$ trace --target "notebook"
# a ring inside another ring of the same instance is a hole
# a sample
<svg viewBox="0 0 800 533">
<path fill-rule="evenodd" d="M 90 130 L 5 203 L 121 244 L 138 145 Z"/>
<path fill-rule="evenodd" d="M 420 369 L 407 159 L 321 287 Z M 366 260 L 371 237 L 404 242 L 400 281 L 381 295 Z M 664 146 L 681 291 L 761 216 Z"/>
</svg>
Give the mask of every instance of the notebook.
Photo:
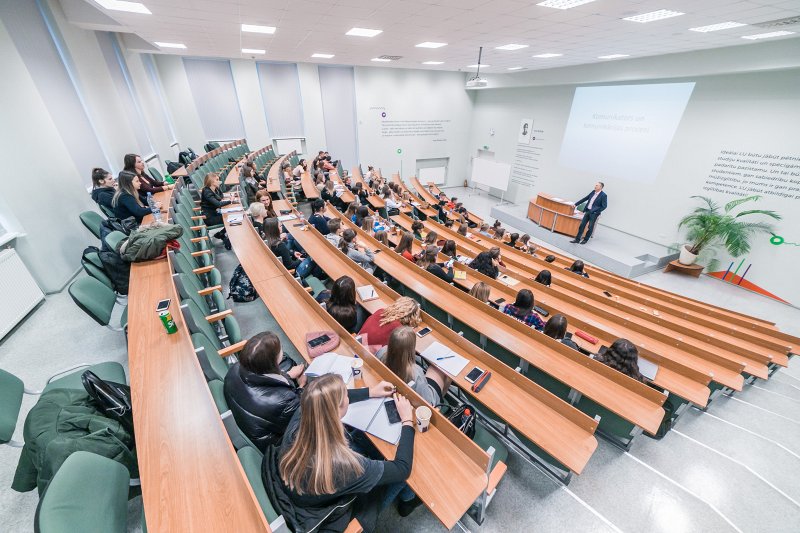
<svg viewBox="0 0 800 533">
<path fill-rule="evenodd" d="M 298 217 L 294 214 L 287 214 L 289 215 L 284 215 L 277 217 L 279 221 L 284 222 L 289 220 L 293 220 L 297 218 Z"/>
<path fill-rule="evenodd" d="M 235 206 L 231 207 L 224 207 L 220 209 L 220 214 L 235 213 L 241 212 L 244 210 L 242 206 Z"/>
<path fill-rule="evenodd" d="M 638 365 L 640 373 L 645 377 L 652 381 L 655 380 L 659 367 L 658 365 L 640 356 L 638 358 Z"/>
<path fill-rule="evenodd" d="M 360 299 L 364 302 L 379 298 L 377 293 L 372 285 L 365 286 L 357 287 L 356 290 Z"/>
<path fill-rule="evenodd" d="M 457 255 L 456 258 L 459 262 L 465 265 L 467 265 L 471 262 L 471 258 L 468 257 L 463 255 Z"/>
<path fill-rule="evenodd" d="M 341 376 L 346 385 L 352 379 L 352 362 L 354 358 L 343 356 L 330 352 L 314 358 L 304 373 L 310 380 L 326 374 L 335 374 Z"/>
<path fill-rule="evenodd" d="M 467 279 L 467 275 L 466 271 L 456 270 L 454 270 L 454 279 L 459 280 L 465 280 Z"/>
<path fill-rule="evenodd" d="M 498 281 L 500 281 L 505 284 L 509 286 L 513 286 L 519 283 L 519 280 L 514 279 L 504 274 L 498 277 Z"/>
<path fill-rule="evenodd" d="M 351 402 L 342 422 L 352 427 L 368 433 L 374 436 L 392 444 L 397 444 L 400 438 L 402 427 L 402 423 L 390 423 L 386 410 L 383 405 L 386 402 L 392 402 L 395 400 L 382 398 L 372 398 L 357 402 Z"/>
<path fill-rule="evenodd" d="M 419 354 L 431 363 L 439 367 L 452 376 L 458 376 L 464 368 L 470 361 L 438 342 L 433 342 L 424 350 Z"/>
<path fill-rule="evenodd" d="M 229 225 L 233 226 L 236 225 L 241 225 L 243 222 L 244 214 L 242 213 L 239 213 L 235 214 L 230 214 L 227 219 Z"/>
</svg>

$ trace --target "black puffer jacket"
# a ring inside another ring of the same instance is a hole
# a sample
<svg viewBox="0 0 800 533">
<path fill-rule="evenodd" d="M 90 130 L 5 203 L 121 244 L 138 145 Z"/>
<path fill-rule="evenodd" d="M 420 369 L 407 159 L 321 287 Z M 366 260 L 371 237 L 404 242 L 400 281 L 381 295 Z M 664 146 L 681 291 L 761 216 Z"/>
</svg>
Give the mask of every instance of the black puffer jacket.
<svg viewBox="0 0 800 533">
<path fill-rule="evenodd" d="M 284 375 L 285 381 L 276 375 L 262 375 L 248 371 L 237 363 L 229 369 L 224 382 L 224 396 L 238 426 L 263 453 L 268 445 L 279 443 L 293 414 L 299 408 L 301 391 L 290 378 Z"/>
<path fill-rule="evenodd" d="M 109 210 L 113 210 L 111 203 L 116 190 L 112 187 L 100 187 L 98 188 L 94 188 L 91 192 L 91 197 L 96 203 L 109 209 Z"/>
</svg>

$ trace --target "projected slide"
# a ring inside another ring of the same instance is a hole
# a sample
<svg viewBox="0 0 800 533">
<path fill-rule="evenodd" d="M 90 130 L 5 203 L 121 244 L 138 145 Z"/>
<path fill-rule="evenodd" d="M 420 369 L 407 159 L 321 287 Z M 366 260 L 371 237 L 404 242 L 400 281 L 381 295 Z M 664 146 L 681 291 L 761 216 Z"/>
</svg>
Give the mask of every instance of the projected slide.
<svg viewBox="0 0 800 533">
<path fill-rule="evenodd" d="M 598 177 L 611 176 L 633 181 L 652 182 L 657 176 L 695 85 L 691 83 L 683 83 L 588 87 L 580 87 L 576 89 L 559 157 L 560 166 L 596 173 Z"/>
</svg>

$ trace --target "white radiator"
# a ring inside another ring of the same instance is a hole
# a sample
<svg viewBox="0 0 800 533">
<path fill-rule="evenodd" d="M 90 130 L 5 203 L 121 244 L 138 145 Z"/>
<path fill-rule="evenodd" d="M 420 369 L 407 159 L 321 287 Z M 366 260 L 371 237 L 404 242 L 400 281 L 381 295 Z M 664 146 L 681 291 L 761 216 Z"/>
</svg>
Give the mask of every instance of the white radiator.
<svg viewBox="0 0 800 533">
<path fill-rule="evenodd" d="M 14 249 L 7 249 L 0 252 L 0 340 L 18 324 L 38 303 L 44 299 L 44 295 Z"/>
</svg>

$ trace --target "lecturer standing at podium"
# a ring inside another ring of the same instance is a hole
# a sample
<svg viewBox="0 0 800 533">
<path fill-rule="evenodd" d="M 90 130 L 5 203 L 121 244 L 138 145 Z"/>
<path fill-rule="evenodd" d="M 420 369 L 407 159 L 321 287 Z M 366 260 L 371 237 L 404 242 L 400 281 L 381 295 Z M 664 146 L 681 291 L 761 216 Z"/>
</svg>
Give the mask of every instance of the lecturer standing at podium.
<svg viewBox="0 0 800 533">
<path fill-rule="evenodd" d="M 583 213 L 583 218 L 578 229 L 575 239 L 569 242 L 575 243 L 584 244 L 591 238 L 596 221 L 602 211 L 606 209 L 607 205 L 607 195 L 603 190 L 604 184 L 601 182 L 597 182 L 593 191 L 586 196 L 575 203 L 576 206 L 588 201 Z M 588 222 L 588 230 L 581 241 L 581 238 L 587 225 Z"/>
</svg>

